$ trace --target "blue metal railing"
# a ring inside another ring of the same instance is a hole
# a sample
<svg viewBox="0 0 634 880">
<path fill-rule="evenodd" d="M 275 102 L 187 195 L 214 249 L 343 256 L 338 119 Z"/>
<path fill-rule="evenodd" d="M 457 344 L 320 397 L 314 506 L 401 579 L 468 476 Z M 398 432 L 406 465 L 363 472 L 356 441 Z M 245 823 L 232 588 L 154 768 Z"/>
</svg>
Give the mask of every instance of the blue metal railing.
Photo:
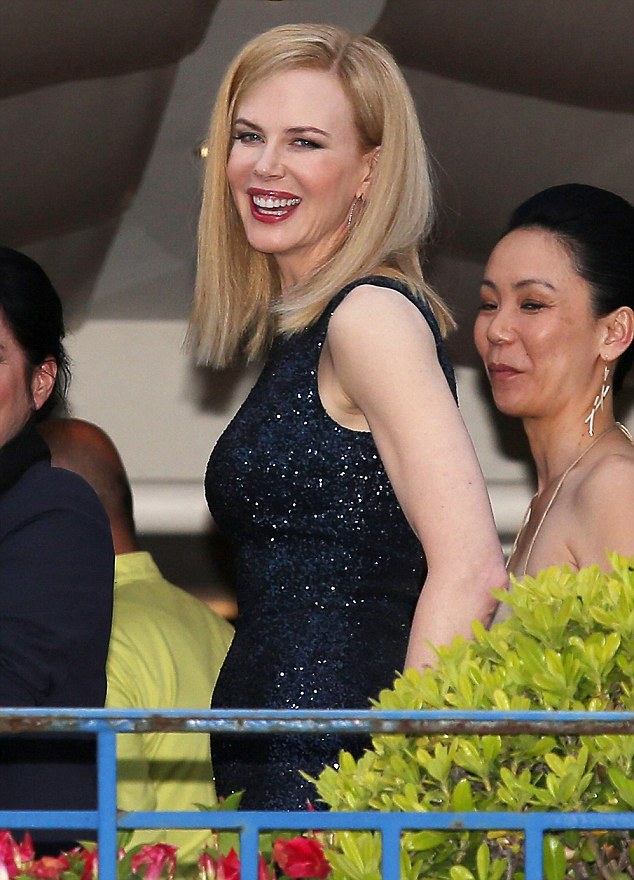
<svg viewBox="0 0 634 880">
<path fill-rule="evenodd" d="M 400 835 L 403 831 L 423 829 L 450 830 L 520 830 L 525 836 L 525 880 L 543 880 L 543 836 L 545 831 L 634 829 L 634 812 L 604 813 L 546 812 L 413 813 L 401 812 L 198 812 L 134 812 L 118 817 L 116 806 L 116 734 L 160 730 L 166 732 L 299 733 L 470 734 L 634 734 L 634 712 L 563 712 L 529 711 L 520 712 L 437 710 L 413 711 L 338 710 L 326 711 L 289 710 L 190 711 L 114 710 L 74 710 L 0 709 L 0 734 L 39 733 L 95 733 L 98 744 L 98 807 L 92 811 L 0 811 L 0 827 L 96 829 L 98 842 L 100 880 L 117 880 L 117 830 L 140 828 L 165 828 L 235 830 L 240 833 L 240 851 L 243 880 L 256 879 L 259 832 L 274 830 L 377 830 L 382 836 L 382 880 L 399 880 Z"/>
</svg>

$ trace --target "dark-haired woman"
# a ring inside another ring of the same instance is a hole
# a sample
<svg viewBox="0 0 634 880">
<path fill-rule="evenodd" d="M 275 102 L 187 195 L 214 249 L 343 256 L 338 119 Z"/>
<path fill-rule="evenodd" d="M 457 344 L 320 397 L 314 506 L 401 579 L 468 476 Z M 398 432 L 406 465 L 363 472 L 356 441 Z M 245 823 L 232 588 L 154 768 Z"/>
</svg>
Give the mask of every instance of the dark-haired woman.
<svg viewBox="0 0 634 880">
<path fill-rule="evenodd" d="M 634 356 L 634 207 L 618 196 L 590 185 L 568 184 L 547 189 L 526 201 L 513 214 L 507 231 L 491 254 L 482 281 L 480 310 L 475 325 L 475 341 L 489 378 L 496 406 L 502 412 L 522 419 L 537 471 L 537 488 L 509 559 L 507 568 L 518 576 L 533 575 L 551 565 L 568 565 L 573 571 L 592 564 L 608 567 L 607 552 L 634 555 L 634 447 L 627 431 L 614 418 L 613 401 Z"/>
<path fill-rule="evenodd" d="M 68 373 L 63 345 L 64 327 L 60 300 L 43 270 L 26 256 L 4 247 L 0 251 L 0 707 L 97 707 L 105 705 L 105 667 L 111 620 L 113 580 L 113 551 L 108 520 L 95 494 L 81 478 L 64 470 L 51 468 L 49 451 L 35 429 L 35 421 L 57 394 L 62 394 Z M 96 805 L 95 755 L 92 741 L 43 737 L 0 737 L 0 809 L 94 809 Z M 55 852 L 72 845 L 79 832 L 40 831 L 35 834 L 39 852 Z"/>
</svg>

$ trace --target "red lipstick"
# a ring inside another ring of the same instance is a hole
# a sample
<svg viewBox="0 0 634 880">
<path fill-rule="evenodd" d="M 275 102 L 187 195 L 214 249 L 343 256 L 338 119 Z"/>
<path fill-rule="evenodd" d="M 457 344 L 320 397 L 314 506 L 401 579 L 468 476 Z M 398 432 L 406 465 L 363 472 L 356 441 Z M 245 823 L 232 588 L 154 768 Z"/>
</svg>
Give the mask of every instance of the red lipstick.
<svg viewBox="0 0 634 880">
<path fill-rule="evenodd" d="M 250 206 L 252 215 L 256 220 L 266 223 L 277 223 L 288 219 L 301 203 L 301 199 L 297 196 L 286 191 L 268 190 L 252 187 L 246 191 L 250 198 Z"/>
</svg>

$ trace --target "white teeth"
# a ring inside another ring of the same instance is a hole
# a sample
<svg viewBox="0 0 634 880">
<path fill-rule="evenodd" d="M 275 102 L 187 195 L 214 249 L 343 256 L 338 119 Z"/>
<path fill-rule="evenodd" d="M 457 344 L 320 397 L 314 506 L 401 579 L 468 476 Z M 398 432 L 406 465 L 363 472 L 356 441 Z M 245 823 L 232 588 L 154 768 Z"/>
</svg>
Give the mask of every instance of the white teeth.
<svg viewBox="0 0 634 880">
<path fill-rule="evenodd" d="M 255 205 L 260 208 L 265 209 L 277 209 L 296 206 L 300 203 L 301 199 L 297 198 L 278 198 L 258 196 L 252 196 Z"/>
</svg>

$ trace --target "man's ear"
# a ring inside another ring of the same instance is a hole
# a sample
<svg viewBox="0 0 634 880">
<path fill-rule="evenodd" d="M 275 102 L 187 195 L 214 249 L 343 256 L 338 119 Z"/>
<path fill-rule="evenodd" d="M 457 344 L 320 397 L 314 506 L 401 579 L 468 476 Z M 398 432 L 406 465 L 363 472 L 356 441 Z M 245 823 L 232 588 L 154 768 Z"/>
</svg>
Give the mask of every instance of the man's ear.
<svg viewBox="0 0 634 880">
<path fill-rule="evenodd" d="M 46 402 L 50 396 L 54 388 L 58 370 L 57 364 L 54 358 L 50 357 L 44 360 L 42 364 L 34 368 L 31 380 L 31 396 L 35 410 L 39 410 Z"/>
</svg>

